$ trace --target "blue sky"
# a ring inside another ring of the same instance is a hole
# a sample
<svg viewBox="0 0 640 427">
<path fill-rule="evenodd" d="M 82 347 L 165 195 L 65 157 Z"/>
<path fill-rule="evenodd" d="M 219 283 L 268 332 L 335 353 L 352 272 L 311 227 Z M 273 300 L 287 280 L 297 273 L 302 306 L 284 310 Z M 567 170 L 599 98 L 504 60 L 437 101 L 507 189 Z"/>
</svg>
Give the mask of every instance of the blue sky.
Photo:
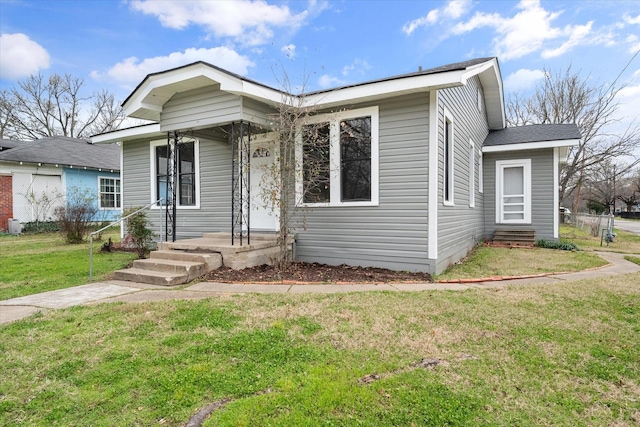
<svg viewBox="0 0 640 427">
<path fill-rule="evenodd" d="M 479 57 L 498 56 L 506 91 L 528 93 L 543 76 L 542 70 L 561 71 L 569 67 L 598 83 L 610 84 L 619 76 L 618 83 L 629 84 L 621 94 L 621 119 L 630 123 L 640 110 L 640 1 L 611 0 L 589 1 L 470 1 L 356 1 L 281 1 L 77 0 L 0 0 L 0 90 L 33 73 L 67 73 L 84 78 L 88 89 L 108 89 L 122 101 L 147 74 L 202 60 L 280 89 L 284 74 L 296 88 L 304 83 L 307 91 L 371 80 Z"/>
</svg>

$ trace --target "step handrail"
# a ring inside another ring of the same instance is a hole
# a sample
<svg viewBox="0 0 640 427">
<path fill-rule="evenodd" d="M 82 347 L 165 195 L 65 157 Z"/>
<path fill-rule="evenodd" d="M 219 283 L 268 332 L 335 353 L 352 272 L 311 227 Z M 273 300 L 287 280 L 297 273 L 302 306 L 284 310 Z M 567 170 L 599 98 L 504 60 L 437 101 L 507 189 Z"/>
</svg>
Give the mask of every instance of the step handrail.
<svg viewBox="0 0 640 427">
<path fill-rule="evenodd" d="M 162 202 L 165 198 L 161 198 L 153 202 L 118 220 L 113 222 L 102 228 L 89 234 L 90 243 L 89 272 L 89 283 L 93 283 L 92 276 L 93 247 L 93 236 L 103 232 L 109 228 L 121 223 L 132 216 L 144 210 L 148 209 L 152 206 Z"/>
</svg>

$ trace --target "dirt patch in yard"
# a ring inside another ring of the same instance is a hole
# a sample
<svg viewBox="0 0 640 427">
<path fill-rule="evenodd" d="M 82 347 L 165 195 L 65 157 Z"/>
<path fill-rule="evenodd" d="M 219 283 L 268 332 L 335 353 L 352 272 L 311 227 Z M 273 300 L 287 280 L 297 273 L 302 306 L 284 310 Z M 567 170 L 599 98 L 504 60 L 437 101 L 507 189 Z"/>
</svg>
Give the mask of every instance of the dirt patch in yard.
<svg viewBox="0 0 640 427">
<path fill-rule="evenodd" d="M 288 284 L 292 283 L 327 284 L 352 284 L 357 283 L 361 284 L 384 283 L 419 283 L 432 282 L 433 280 L 430 274 L 417 272 L 397 271 L 373 267 L 356 267 L 344 265 L 336 266 L 316 263 L 294 262 L 288 268 L 283 270 L 273 266 L 263 265 L 241 270 L 233 270 L 225 267 L 209 272 L 203 279 L 214 282 L 231 283 L 249 283 Z"/>
</svg>

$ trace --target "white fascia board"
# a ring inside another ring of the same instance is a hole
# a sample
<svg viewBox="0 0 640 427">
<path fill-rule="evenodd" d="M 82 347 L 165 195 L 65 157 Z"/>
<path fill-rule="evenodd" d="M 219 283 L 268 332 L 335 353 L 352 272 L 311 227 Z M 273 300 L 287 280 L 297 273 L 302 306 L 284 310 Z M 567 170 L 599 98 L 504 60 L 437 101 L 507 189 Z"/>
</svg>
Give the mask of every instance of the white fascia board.
<svg viewBox="0 0 640 427">
<path fill-rule="evenodd" d="M 408 93 L 425 92 L 433 89 L 449 87 L 462 86 L 465 80 L 464 76 L 465 70 L 446 72 L 435 74 L 431 74 L 400 78 L 343 88 L 330 91 L 306 95 L 304 101 L 304 106 L 311 107 L 326 108 L 350 103 L 363 102 L 370 100 L 374 100 L 392 95 L 400 95 Z"/>
<path fill-rule="evenodd" d="M 492 153 L 513 151 L 517 151 L 538 149 L 551 148 L 575 146 L 579 144 L 579 139 L 572 139 L 570 140 L 560 140 L 546 141 L 499 145 L 495 146 L 484 146 L 482 150 L 485 153 Z"/>
<path fill-rule="evenodd" d="M 91 137 L 91 142 L 95 144 L 122 142 L 127 140 L 136 139 L 144 137 L 166 136 L 166 132 L 160 132 L 160 123 L 146 125 L 119 130 Z"/>
</svg>

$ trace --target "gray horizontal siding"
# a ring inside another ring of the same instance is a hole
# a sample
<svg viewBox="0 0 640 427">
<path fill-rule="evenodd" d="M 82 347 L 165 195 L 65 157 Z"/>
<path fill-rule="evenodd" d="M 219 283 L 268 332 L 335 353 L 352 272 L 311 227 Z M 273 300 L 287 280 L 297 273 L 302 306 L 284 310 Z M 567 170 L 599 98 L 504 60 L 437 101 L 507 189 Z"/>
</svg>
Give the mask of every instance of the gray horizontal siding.
<svg viewBox="0 0 640 427">
<path fill-rule="evenodd" d="M 433 267 L 427 258 L 428 168 L 428 124 L 429 102 L 428 93 L 395 98 L 379 103 L 380 124 L 379 133 L 379 162 L 380 166 L 379 187 L 379 207 L 316 207 L 305 212 L 305 228 L 297 231 L 297 256 L 300 260 L 326 263 L 336 265 L 343 264 L 381 267 L 417 271 L 431 271 Z"/>
<path fill-rule="evenodd" d="M 200 163 L 200 186 L 199 190 L 200 204 L 200 209 L 185 209 L 177 208 L 177 239 L 197 237 L 201 237 L 204 232 L 229 231 L 231 220 L 231 186 L 230 182 L 231 170 L 231 145 L 223 141 L 200 139 L 199 149 Z M 123 147 L 124 153 L 123 182 L 123 203 L 125 207 L 142 206 L 152 202 L 150 188 L 152 179 L 150 169 L 150 141 L 125 142 Z M 152 220 L 154 232 L 160 235 L 164 225 L 164 211 L 160 209 L 151 209 L 148 217 Z"/>
<path fill-rule="evenodd" d="M 208 126 L 226 123 L 242 119 L 242 98 L 238 96 L 219 90 L 219 86 L 213 87 L 201 88 L 175 94 L 164 106 L 161 115 L 161 130 L 166 131 L 192 129 L 200 129 Z"/>
<path fill-rule="evenodd" d="M 274 120 L 272 120 L 272 116 L 278 112 L 274 107 L 264 103 L 259 102 L 251 98 L 243 97 L 242 100 L 242 118 L 247 121 L 263 125 L 267 125 Z"/>
<path fill-rule="evenodd" d="M 483 238 L 484 212 L 482 195 L 479 191 L 479 155 L 482 144 L 488 133 L 488 124 L 483 105 L 479 111 L 477 103 L 477 92 L 481 85 L 478 77 L 473 77 L 465 86 L 440 90 L 438 94 L 438 142 L 439 149 L 438 158 L 439 177 L 438 192 L 438 250 L 437 273 L 441 272 L 447 267 L 463 258 L 476 243 Z M 453 124 L 454 150 L 454 206 L 445 206 L 443 202 L 444 168 L 444 112 L 445 106 L 452 118 Z M 470 191 L 469 177 L 470 173 L 469 161 L 470 140 L 474 142 L 475 158 L 474 184 L 475 192 L 475 207 L 469 207 Z"/>
<path fill-rule="evenodd" d="M 554 213 L 554 190 L 553 169 L 553 149 L 542 149 L 540 150 L 526 150 L 508 153 L 486 153 L 484 157 L 485 177 L 485 226 L 486 238 L 492 238 L 496 228 L 513 228 L 517 229 L 528 228 L 535 229 L 536 239 L 554 239 L 553 217 Z M 531 185 L 532 221 L 531 225 L 517 224 L 496 224 L 496 162 L 502 160 L 513 160 L 515 159 L 531 159 Z"/>
</svg>

